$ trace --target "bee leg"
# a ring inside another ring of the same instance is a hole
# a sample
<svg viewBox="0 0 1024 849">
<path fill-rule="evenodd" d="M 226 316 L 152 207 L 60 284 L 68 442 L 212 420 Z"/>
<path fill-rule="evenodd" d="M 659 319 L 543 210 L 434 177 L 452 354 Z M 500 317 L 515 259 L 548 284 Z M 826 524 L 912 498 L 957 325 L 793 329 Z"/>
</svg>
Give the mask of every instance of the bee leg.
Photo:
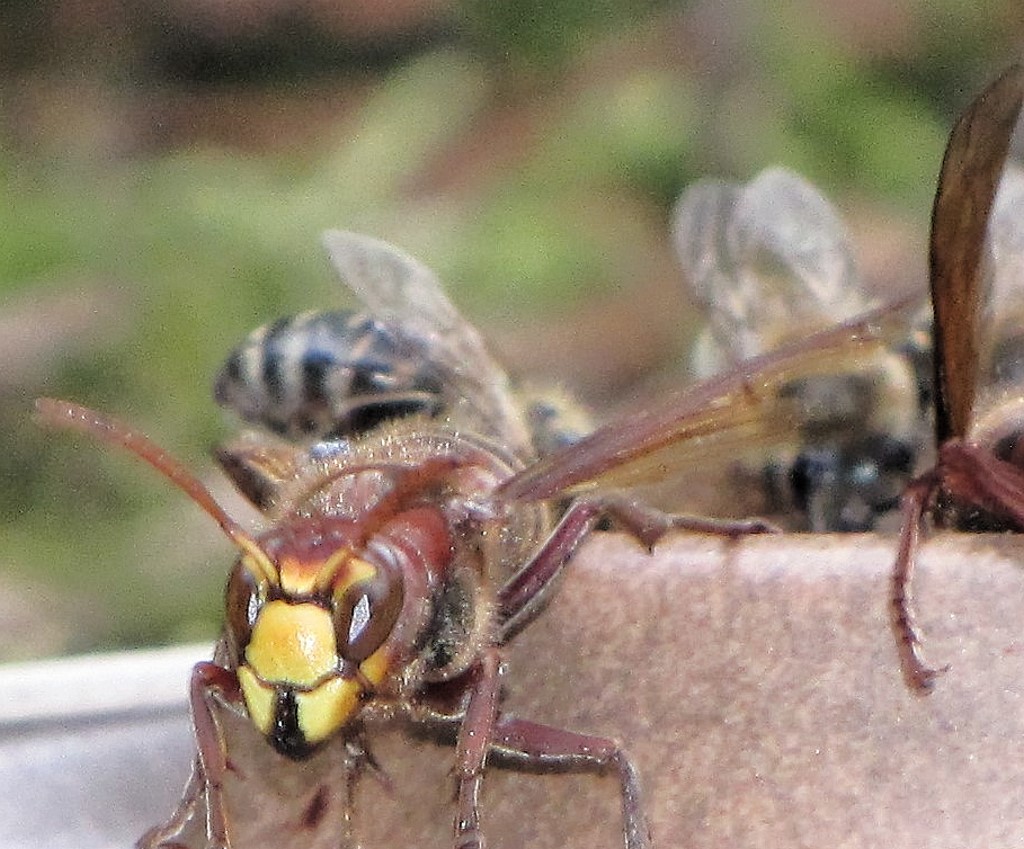
<svg viewBox="0 0 1024 849">
<path fill-rule="evenodd" d="M 929 475 L 910 482 L 902 497 L 902 521 L 898 552 L 891 577 L 890 613 L 892 626 L 900 656 L 901 667 L 908 685 L 914 691 L 925 693 L 933 687 L 935 678 L 949 668 L 932 668 L 925 662 L 922 652 L 922 635 L 916 623 L 912 594 L 912 580 L 924 511 L 934 495 L 936 483 Z"/>
<path fill-rule="evenodd" d="M 197 772 L 201 772 L 206 798 L 208 846 L 212 849 L 231 849 L 224 807 L 223 790 L 224 777 L 229 767 L 228 758 L 222 735 L 213 713 L 214 698 L 219 695 L 230 704 L 242 704 L 242 697 L 237 678 L 234 672 L 211 662 L 201 662 L 194 666 L 190 684 L 190 701 L 198 751 Z"/>
<path fill-rule="evenodd" d="M 606 515 L 616 525 L 633 536 L 649 550 L 669 531 L 681 531 L 733 538 L 757 534 L 782 533 L 781 528 L 761 518 L 741 519 L 718 519 L 709 517 L 668 513 L 628 499 L 609 498 L 603 501 Z"/>
<path fill-rule="evenodd" d="M 184 790 L 182 799 L 175 810 L 167 821 L 146 831 L 135 844 L 136 849 L 177 849 L 182 845 L 173 839 L 181 834 L 190 819 L 194 816 L 205 789 L 205 783 L 202 777 L 200 762 L 196 759 L 188 782 Z"/>
<path fill-rule="evenodd" d="M 948 667 L 932 668 L 924 661 L 921 649 L 922 637 L 915 621 L 911 589 L 913 570 L 924 512 L 941 488 L 958 502 L 981 508 L 1007 519 L 1024 529 L 1024 470 L 995 456 L 991 451 L 952 439 L 941 446 L 935 470 L 911 482 L 902 498 L 902 524 L 899 549 L 893 572 L 891 605 L 892 623 L 900 653 L 901 665 L 909 686 L 915 691 L 926 692 L 931 689 L 937 676 L 947 671 Z"/>
<path fill-rule="evenodd" d="M 214 692 L 218 692 L 230 701 L 240 703 L 241 697 L 236 678 L 231 671 L 210 662 L 202 662 L 194 666 L 190 686 L 190 702 L 198 752 L 189 781 L 184 791 L 182 800 L 166 823 L 150 829 L 136 842 L 136 849 L 178 849 L 183 845 L 176 841 L 195 814 L 205 795 L 207 846 L 216 849 L 230 846 L 226 831 L 221 788 L 227 763 L 219 729 L 213 716 L 211 699 Z"/>
<path fill-rule="evenodd" d="M 454 849 L 484 849 L 485 841 L 480 828 L 479 813 L 479 795 L 487 753 L 490 747 L 498 709 L 500 668 L 501 658 L 497 648 L 491 647 L 483 652 L 464 717 L 459 730 L 456 749 L 457 810 L 454 833 Z"/>
<path fill-rule="evenodd" d="M 772 532 L 778 529 L 760 520 L 727 521 L 670 514 L 626 498 L 606 496 L 578 499 L 571 504 L 552 533 L 524 566 L 498 591 L 499 617 L 502 627 L 501 637 L 505 639 L 525 622 L 539 606 L 546 590 L 581 543 L 601 521 L 608 520 L 629 533 L 649 549 L 669 530 L 683 530 L 734 537 L 739 535 Z"/>
<path fill-rule="evenodd" d="M 624 849 L 651 849 L 650 831 L 643 808 L 642 796 L 637 772 L 628 755 L 618 743 L 610 739 L 586 735 L 518 719 L 503 716 L 498 718 L 493 733 L 492 749 L 513 765 L 561 770 L 605 772 L 609 767 L 617 771 L 621 787 Z"/>
</svg>

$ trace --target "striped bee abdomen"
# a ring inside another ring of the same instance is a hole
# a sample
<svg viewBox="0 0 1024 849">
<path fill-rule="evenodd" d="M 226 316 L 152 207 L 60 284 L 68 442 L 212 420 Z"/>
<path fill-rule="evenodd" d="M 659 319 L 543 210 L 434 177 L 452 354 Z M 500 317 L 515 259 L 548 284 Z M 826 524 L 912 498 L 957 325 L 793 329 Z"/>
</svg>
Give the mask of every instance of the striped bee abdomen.
<svg viewBox="0 0 1024 849">
<path fill-rule="evenodd" d="M 306 312 L 259 328 L 229 354 L 216 379 L 214 393 L 218 403 L 236 413 L 244 420 L 290 439 L 318 439 L 360 434 L 385 421 L 415 414 L 436 415 L 442 408 L 443 381 L 418 341 L 401 332 L 400 327 L 354 311 Z"/>
</svg>

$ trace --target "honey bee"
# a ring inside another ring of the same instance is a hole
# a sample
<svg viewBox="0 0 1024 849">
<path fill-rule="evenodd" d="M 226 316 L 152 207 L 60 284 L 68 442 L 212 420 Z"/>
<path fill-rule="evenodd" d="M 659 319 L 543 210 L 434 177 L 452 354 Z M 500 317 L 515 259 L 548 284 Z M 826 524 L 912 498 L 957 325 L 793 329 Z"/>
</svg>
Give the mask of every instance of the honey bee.
<svg viewBox="0 0 1024 849">
<path fill-rule="evenodd" d="M 215 400 L 247 421 L 293 441 L 318 440 L 363 433 L 388 420 L 411 415 L 435 416 L 444 406 L 445 381 L 440 365 L 432 362 L 428 343 L 403 333 L 403 325 L 391 325 L 365 312 L 341 311 L 307 312 L 258 328 L 228 356 L 215 381 Z"/>
<path fill-rule="evenodd" d="M 778 387 L 860 357 L 872 360 L 885 346 L 892 313 L 883 310 L 808 338 L 599 428 L 574 443 L 537 459 L 525 420 L 475 331 L 458 316 L 428 269 L 388 244 L 354 234 L 331 232 L 325 239 L 334 266 L 380 319 L 434 327 L 435 358 L 467 394 L 442 417 L 416 416 L 387 419 L 364 433 L 308 445 L 250 435 L 221 449 L 218 459 L 239 487 L 266 515 L 267 530 L 253 536 L 228 515 L 199 480 L 169 454 L 125 424 L 66 401 L 38 400 L 37 415 L 46 425 L 75 429 L 127 450 L 156 468 L 215 520 L 240 552 L 227 581 L 224 631 L 211 661 L 196 665 L 189 690 L 198 756 L 180 808 L 139 842 L 146 849 L 182 846 L 182 832 L 202 822 L 202 847 L 240 847 L 245 824 L 233 817 L 224 792 L 232 760 L 218 715 L 224 711 L 253 726 L 283 758 L 296 762 L 329 750 L 356 775 L 360 765 L 374 765 L 365 740 L 368 723 L 393 721 L 449 730 L 455 741 L 455 817 L 453 847 L 470 849 L 484 844 L 478 800 L 489 757 L 523 768 L 610 772 L 619 780 L 625 849 L 648 849 L 651 844 L 637 772 L 624 749 L 613 740 L 541 725 L 502 711 L 503 647 L 543 609 L 572 553 L 599 523 L 610 521 L 650 547 L 672 528 L 732 535 L 771 530 L 760 521 L 727 522 L 665 514 L 633 498 L 625 488 L 698 469 L 710 453 L 728 454 L 752 438 L 779 435 L 791 404 Z M 333 843 L 354 845 L 347 813 Z M 318 794 L 310 804 L 316 817 L 323 806 Z M 556 524 L 549 503 L 563 503 Z"/>
<path fill-rule="evenodd" d="M 478 331 L 459 314 L 432 271 L 402 252 L 361 237 L 361 245 L 377 244 L 377 252 L 355 250 L 348 234 L 330 232 L 324 236 L 329 258 L 342 283 L 361 301 L 365 311 L 309 312 L 257 329 L 228 356 L 215 381 L 214 398 L 245 420 L 293 440 L 319 440 L 363 434 L 381 423 L 413 415 L 447 419 L 461 427 L 494 438 L 520 457 L 531 455 L 530 431 L 522 416 L 507 373 L 490 354 Z"/>
<path fill-rule="evenodd" d="M 774 166 L 743 186 L 718 180 L 702 180 L 690 187 L 677 202 L 673 218 L 673 241 L 691 291 L 706 312 L 708 323 L 693 350 L 693 371 L 699 380 L 813 332 L 852 318 L 876 306 L 858 276 L 850 240 L 837 213 L 817 189 L 792 171 Z M 800 422 L 793 445 L 773 447 L 771 460 L 753 470 L 743 465 L 736 471 L 745 486 L 752 473 L 762 489 L 768 514 L 785 516 L 796 529 L 816 531 L 864 531 L 872 529 L 881 515 L 896 507 L 900 492 L 913 473 L 924 430 L 914 367 L 908 345 L 882 352 L 871 362 L 839 366 L 836 372 L 798 381 L 781 388 L 797 405 Z"/>
<path fill-rule="evenodd" d="M 931 668 L 924 660 L 912 610 L 911 577 L 925 517 L 933 524 L 963 530 L 1024 530 L 1024 459 L 1019 438 L 1024 431 L 1021 385 L 1022 342 L 1024 338 L 1024 226 L 1024 178 L 1019 170 L 1005 164 L 1024 96 L 1024 67 L 1015 64 L 981 93 L 954 124 L 943 160 L 933 208 L 930 244 L 930 283 L 934 318 L 935 372 L 934 394 L 937 459 L 934 467 L 910 483 L 903 496 L 900 544 L 893 575 L 892 612 L 905 675 L 912 688 L 927 690 L 944 669 Z"/>
<path fill-rule="evenodd" d="M 485 351 L 475 330 L 461 318 L 446 330 L 422 319 L 419 311 L 404 310 L 373 313 L 352 310 L 310 311 L 257 328 L 229 354 L 214 382 L 214 398 L 245 421 L 292 441 L 319 441 L 361 435 L 388 421 L 414 416 L 438 419 L 453 417 L 472 429 L 488 431 L 493 411 L 464 409 L 486 381 L 522 413 L 532 452 L 545 455 L 575 441 L 593 428 L 591 416 L 560 388 L 512 382 L 499 364 Z M 342 282 L 352 281 L 356 296 L 364 300 L 370 295 L 361 284 L 360 270 L 349 267 L 345 256 L 337 257 Z M 463 351 L 453 351 L 438 343 L 439 333 L 450 332 L 457 325 Z M 436 282 L 430 284 L 449 317 L 458 315 Z M 484 370 L 479 378 L 466 374 L 469 362 Z"/>
</svg>

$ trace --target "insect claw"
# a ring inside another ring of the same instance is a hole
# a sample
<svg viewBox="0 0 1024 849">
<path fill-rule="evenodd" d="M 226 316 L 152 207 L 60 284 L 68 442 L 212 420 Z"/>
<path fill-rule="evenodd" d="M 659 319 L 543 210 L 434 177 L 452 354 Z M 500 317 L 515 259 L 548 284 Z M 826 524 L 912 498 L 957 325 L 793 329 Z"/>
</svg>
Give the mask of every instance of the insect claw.
<svg viewBox="0 0 1024 849">
<path fill-rule="evenodd" d="M 949 664 L 939 667 L 931 667 L 923 658 L 921 648 L 921 637 L 911 619 L 907 618 L 909 612 L 902 607 L 902 600 L 896 598 L 893 602 L 894 614 L 894 627 L 896 627 L 902 672 L 909 688 L 918 695 L 926 695 L 932 691 L 938 678 L 950 670 Z"/>
<path fill-rule="evenodd" d="M 904 662 L 906 680 L 909 687 L 916 693 L 920 695 L 926 695 L 933 689 L 937 679 L 947 673 L 951 667 L 947 664 L 941 667 L 931 667 L 924 664 L 919 658 L 915 657 L 914 662 Z"/>
</svg>

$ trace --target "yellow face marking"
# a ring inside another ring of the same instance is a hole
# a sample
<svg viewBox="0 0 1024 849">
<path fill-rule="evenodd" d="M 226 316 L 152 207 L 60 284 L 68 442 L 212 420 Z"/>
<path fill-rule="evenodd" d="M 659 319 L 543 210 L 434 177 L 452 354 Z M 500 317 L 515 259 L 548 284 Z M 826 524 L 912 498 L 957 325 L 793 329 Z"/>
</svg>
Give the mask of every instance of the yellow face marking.
<svg viewBox="0 0 1024 849">
<path fill-rule="evenodd" d="M 333 625 L 329 612 L 311 603 L 292 604 L 282 600 L 274 600 L 264 605 L 253 627 L 251 637 L 245 652 L 246 661 L 256 675 L 265 682 L 288 684 L 300 687 L 313 685 L 331 673 L 338 665 Z"/>
<path fill-rule="evenodd" d="M 351 559 L 352 553 L 348 547 L 342 547 L 325 560 L 307 560 L 290 557 L 282 557 L 279 563 L 280 582 L 283 589 L 292 595 L 308 595 L 327 585 L 334 574 L 346 560 Z"/>
<path fill-rule="evenodd" d="M 331 736 L 346 724 L 358 710 L 361 687 L 355 680 L 338 677 L 328 681 L 309 692 L 296 692 L 296 699 L 298 710 L 299 726 L 307 742 L 315 744 Z"/>
<path fill-rule="evenodd" d="M 377 568 L 366 561 L 352 554 L 349 550 L 345 550 L 344 576 L 332 590 L 337 596 L 354 583 L 373 578 L 377 573 Z M 341 566 L 341 557 L 335 556 L 327 561 L 319 576 L 318 588 L 323 589 L 327 588 L 334 579 Z"/>
<path fill-rule="evenodd" d="M 348 589 L 359 582 L 372 580 L 377 574 L 377 568 L 368 562 L 358 557 L 353 557 L 348 561 L 344 576 L 333 586 L 333 593 L 336 598 L 340 598 Z"/>
<path fill-rule="evenodd" d="M 237 675 L 249 715 L 251 720 L 258 730 L 264 734 L 269 734 L 273 723 L 275 702 L 276 701 L 274 688 L 261 682 L 247 666 L 240 666 L 237 671 Z"/>
<path fill-rule="evenodd" d="M 382 647 L 372 654 L 361 663 L 359 667 L 360 671 L 366 676 L 367 680 L 376 685 L 383 681 L 389 670 L 391 663 L 390 653 L 387 649 Z"/>
</svg>

